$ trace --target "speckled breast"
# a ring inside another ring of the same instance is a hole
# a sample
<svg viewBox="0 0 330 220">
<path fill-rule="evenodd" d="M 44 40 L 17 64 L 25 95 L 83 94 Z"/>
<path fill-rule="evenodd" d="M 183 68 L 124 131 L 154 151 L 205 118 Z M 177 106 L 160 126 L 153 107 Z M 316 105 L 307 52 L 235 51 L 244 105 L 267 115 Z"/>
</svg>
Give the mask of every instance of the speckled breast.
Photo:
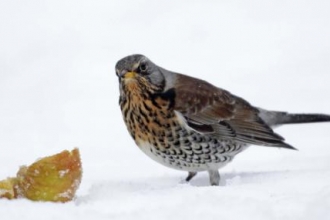
<svg viewBox="0 0 330 220">
<path fill-rule="evenodd" d="M 170 101 L 159 97 L 142 97 L 138 94 L 128 94 L 120 99 L 120 104 L 124 120 L 129 131 L 132 137 L 141 150 L 154 160 L 164 165 L 175 169 L 191 171 L 203 171 L 212 168 L 217 169 L 223 166 L 232 160 L 233 156 L 242 150 L 243 145 L 238 143 L 232 142 L 228 140 L 219 140 L 209 135 L 204 135 L 190 129 L 186 129 L 180 122 L 174 111 L 170 107 Z"/>
</svg>

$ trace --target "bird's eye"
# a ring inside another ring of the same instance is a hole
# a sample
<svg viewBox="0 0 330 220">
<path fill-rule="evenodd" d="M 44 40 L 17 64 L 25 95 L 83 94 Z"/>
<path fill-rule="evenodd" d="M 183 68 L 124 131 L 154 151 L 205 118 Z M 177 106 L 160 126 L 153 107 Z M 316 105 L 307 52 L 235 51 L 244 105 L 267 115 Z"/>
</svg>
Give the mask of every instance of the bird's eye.
<svg viewBox="0 0 330 220">
<path fill-rule="evenodd" d="M 146 73 L 148 66 L 147 68 L 147 64 L 143 63 L 141 63 L 139 67 L 140 72 L 144 73 L 145 71 Z"/>
</svg>

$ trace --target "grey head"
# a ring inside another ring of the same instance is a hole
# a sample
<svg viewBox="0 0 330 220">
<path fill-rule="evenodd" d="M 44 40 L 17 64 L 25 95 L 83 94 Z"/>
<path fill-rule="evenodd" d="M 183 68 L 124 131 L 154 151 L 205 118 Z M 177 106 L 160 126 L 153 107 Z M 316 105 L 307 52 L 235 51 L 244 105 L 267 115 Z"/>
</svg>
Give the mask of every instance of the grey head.
<svg viewBox="0 0 330 220">
<path fill-rule="evenodd" d="M 140 54 L 136 54 L 128 56 L 123 58 L 118 61 L 115 67 L 116 71 L 116 75 L 118 76 L 120 84 L 125 84 L 134 81 L 141 84 L 145 88 L 151 88 L 149 87 L 157 88 L 157 93 L 168 89 L 169 85 L 172 87 L 173 78 L 175 74 L 160 67 L 155 64 L 149 59 L 145 56 Z"/>
<path fill-rule="evenodd" d="M 127 56 L 121 59 L 117 62 L 115 67 L 117 76 L 119 76 L 123 75 L 127 72 L 131 72 L 136 70 L 141 62 L 147 62 L 149 59 L 143 55 L 139 54 L 135 54 L 133 55 Z"/>
</svg>

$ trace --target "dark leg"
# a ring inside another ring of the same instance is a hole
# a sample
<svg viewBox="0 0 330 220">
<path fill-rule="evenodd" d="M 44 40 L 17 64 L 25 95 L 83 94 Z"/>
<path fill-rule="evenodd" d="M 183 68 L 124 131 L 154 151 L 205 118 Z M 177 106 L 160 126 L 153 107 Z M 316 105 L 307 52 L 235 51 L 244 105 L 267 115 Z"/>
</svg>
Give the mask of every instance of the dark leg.
<svg viewBox="0 0 330 220">
<path fill-rule="evenodd" d="M 194 177 L 197 175 L 197 172 L 189 172 L 187 178 L 185 180 L 188 182 Z"/>
</svg>

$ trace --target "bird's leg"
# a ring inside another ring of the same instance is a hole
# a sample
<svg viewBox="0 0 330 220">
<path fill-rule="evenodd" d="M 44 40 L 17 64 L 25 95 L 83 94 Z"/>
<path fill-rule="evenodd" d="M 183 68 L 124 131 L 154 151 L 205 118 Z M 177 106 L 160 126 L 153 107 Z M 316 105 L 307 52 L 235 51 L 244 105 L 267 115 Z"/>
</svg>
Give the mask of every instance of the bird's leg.
<svg viewBox="0 0 330 220">
<path fill-rule="evenodd" d="M 197 175 L 197 172 L 188 172 L 188 175 L 186 179 L 185 178 L 186 182 L 188 182 L 194 177 Z"/>
<path fill-rule="evenodd" d="M 219 185 L 220 179 L 220 175 L 218 171 L 219 170 L 208 170 L 210 180 L 210 184 L 214 186 L 215 186 Z"/>
</svg>

